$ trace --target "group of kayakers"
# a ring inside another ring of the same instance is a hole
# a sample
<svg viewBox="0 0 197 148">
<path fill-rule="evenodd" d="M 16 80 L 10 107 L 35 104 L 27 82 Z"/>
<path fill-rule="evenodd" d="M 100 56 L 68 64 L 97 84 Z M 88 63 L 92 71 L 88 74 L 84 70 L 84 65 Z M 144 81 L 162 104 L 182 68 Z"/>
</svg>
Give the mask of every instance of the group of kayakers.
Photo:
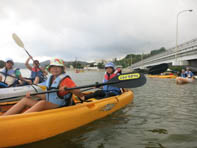
<svg viewBox="0 0 197 148">
<path fill-rule="evenodd" d="M 183 84 L 190 83 L 194 81 L 194 74 L 190 71 L 189 67 L 186 67 L 186 70 L 184 69 L 181 70 L 181 72 L 180 76 L 176 78 L 176 84 Z"/>
<path fill-rule="evenodd" d="M 37 84 L 44 81 L 44 76 L 48 75 L 47 74 L 47 73 L 40 65 L 38 60 L 35 60 L 33 63 L 33 67 L 29 65 L 29 60 L 33 57 L 29 57 L 25 64 L 27 69 L 28 68 L 31 72 L 31 77 L 29 78 L 24 78 L 21 73 L 19 68 L 14 68 L 14 63 L 13 59 L 9 58 L 8 57 L 5 61 L 5 65 L 4 67 L 0 72 L 0 86 L 1 88 L 8 87 L 12 87 L 26 85 Z"/>
<path fill-rule="evenodd" d="M 50 74 L 47 79 L 47 80 L 39 84 L 45 86 L 46 86 L 47 90 L 56 90 L 58 89 L 59 91 L 51 93 L 48 93 L 40 95 L 36 95 L 35 97 L 40 99 L 38 100 L 32 99 L 32 98 L 29 93 L 25 94 L 27 95 L 6 112 L 2 115 L 9 115 L 21 113 L 26 107 L 30 107 L 24 112 L 26 113 L 40 111 L 50 109 L 52 109 L 64 106 L 75 104 L 71 98 L 72 98 L 72 94 L 73 94 L 83 101 L 90 98 L 103 98 L 117 95 L 121 94 L 121 90 L 119 88 L 113 87 L 107 85 L 102 88 L 102 90 L 96 91 L 95 92 L 88 95 L 84 95 L 79 89 L 75 89 L 67 91 L 66 88 L 71 88 L 76 87 L 76 85 L 69 75 L 67 75 L 65 69 L 64 62 L 62 59 L 54 58 L 50 61 L 50 63 L 48 67 L 48 71 Z M 105 82 L 120 74 L 120 70 L 115 70 L 115 65 L 111 62 L 110 62 L 105 65 L 106 73 L 105 71 L 104 82 Z M 29 58 L 26 63 L 27 66 L 28 64 Z M 36 65 L 38 63 L 34 63 L 36 67 Z M 29 65 L 29 69 L 33 69 L 30 67 Z"/>
<path fill-rule="evenodd" d="M 181 70 L 181 77 L 186 78 L 192 79 L 194 76 L 194 74 L 190 71 L 189 67 L 186 67 L 186 70 L 184 69 Z"/>
</svg>

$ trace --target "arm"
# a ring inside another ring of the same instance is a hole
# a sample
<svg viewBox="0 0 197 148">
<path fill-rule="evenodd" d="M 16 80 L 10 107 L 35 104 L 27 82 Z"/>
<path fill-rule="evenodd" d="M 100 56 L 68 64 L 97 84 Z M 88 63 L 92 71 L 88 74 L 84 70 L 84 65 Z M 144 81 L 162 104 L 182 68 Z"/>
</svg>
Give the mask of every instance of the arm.
<svg viewBox="0 0 197 148">
<path fill-rule="evenodd" d="M 43 73 L 44 76 L 48 75 L 48 72 L 42 67 L 40 67 L 40 69 Z"/>
<path fill-rule="evenodd" d="M 81 91 L 78 89 L 76 89 L 74 90 L 69 91 L 71 92 L 83 100 L 85 100 L 83 92 L 82 94 Z"/>
<path fill-rule="evenodd" d="M 24 82 L 26 82 L 31 85 L 32 83 L 32 81 L 27 79 L 24 79 L 21 74 L 16 77 L 20 78 L 18 79 Z"/>
<path fill-rule="evenodd" d="M 73 89 L 75 90 L 70 90 L 66 92 L 71 92 L 72 93 L 78 97 L 83 100 L 85 100 L 84 94 L 82 93 L 81 93 L 80 89 Z M 63 86 L 59 88 L 59 93 L 64 92 L 66 88 L 69 88 L 65 86 Z"/>
<path fill-rule="evenodd" d="M 191 78 L 194 78 L 194 75 L 192 71 L 191 74 Z"/>
<path fill-rule="evenodd" d="M 79 89 L 76 89 L 67 91 L 66 88 L 71 88 L 76 87 L 76 84 L 69 78 L 67 78 L 63 80 L 60 85 L 59 94 L 64 94 L 64 92 L 70 92 L 81 98 L 83 101 L 84 99 L 84 94 L 82 93 L 81 92 Z"/>
<path fill-rule="evenodd" d="M 29 60 L 33 57 L 29 57 L 26 61 L 25 64 L 26 68 L 29 68 L 27 69 L 32 70 L 32 68 L 29 64 Z"/>
</svg>

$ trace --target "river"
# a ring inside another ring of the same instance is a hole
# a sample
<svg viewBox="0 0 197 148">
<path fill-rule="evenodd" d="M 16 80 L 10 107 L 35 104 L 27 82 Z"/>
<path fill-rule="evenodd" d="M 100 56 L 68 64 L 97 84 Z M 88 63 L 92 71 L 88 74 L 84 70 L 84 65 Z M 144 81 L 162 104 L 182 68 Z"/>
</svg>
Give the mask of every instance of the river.
<svg viewBox="0 0 197 148">
<path fill-rule="evenodd" d="M 134 102 L 126 107 L 116 112 L 109 116 L 69 132 L 64 133 L 55 137 L 35 143 L 25 145 L 19 147 L 31 147 L 44 148 L 42 147 L 53 148 L 55 147 L 62 148 L 132 148 L 197 148 L 197 81 L 191 84 L 181 85 L 176 85 L 174 79 L 147 78 L 147 82 L 144 86 L 132 89 L 134 93 Z M 103 72 L 88 72 L 74 73 L 69 70 L 68 74 L 71 74 L 73 79 L 77 84 L 78 86 L 95 83 L 96 81 L 101 82 L 103 78 Z"/>
</svg>

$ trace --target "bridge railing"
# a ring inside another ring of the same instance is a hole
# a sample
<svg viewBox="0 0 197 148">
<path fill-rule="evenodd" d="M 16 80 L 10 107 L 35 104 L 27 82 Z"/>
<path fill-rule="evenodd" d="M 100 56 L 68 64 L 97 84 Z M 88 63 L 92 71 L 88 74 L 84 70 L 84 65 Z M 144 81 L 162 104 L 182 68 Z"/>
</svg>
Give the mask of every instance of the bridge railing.
<svg viewBox="0 0 197 148">
<path fill-rule="evenodd" d="M 148 58 L 144 59 L 143 60 L 136 63 L 131 66 L 132 67 L 134 68 L 137 67 L 144 65 L 146 65 L 146 63 L 149 63 L 153 61 L 158 60 L 162 58 L 174 55 L 174 59 L 175 57 L 176 52 L 178 53 L 176 54 L 186 52 L 189 50 L 193 50 L 195 46 L 196 48 L 197 46 L 197 38 L 196 38 L 194 39 L 193 39 L 187 42 L 183 43 L 179 45 L 177 50 L 176 51 L 176 47 L 169 48 L 169 49 L 159 54 L 152 56 Z"/>
</svg>

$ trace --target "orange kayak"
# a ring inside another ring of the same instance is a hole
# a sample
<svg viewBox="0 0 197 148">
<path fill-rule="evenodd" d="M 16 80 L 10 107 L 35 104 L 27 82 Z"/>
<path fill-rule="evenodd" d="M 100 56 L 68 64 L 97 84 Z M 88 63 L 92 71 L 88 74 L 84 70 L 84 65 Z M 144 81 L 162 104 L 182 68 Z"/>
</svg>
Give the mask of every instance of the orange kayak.
<svg viewBox="0 0 197 148">
<path fill-rule="evenodd" d="M 96 120 L 104 117 L 124 107 L 128 104 L 132 102 L 134 96 L 132 91 L 128 90 L 120 95 L 98 100 L 93 99 L 89 102 L 80 103 L 76 105 L 49 110 L 38 112 L 29 113 L 23 114 L 19 114 L 7 116 L 0 116 L 0 147 L 4 147 L 15 146 L 34 142 L 49 138 L 57 135 L 74 129 L 87 124 Z M 17 102 L 11 103 L 0 103 L 0 112 L 4 112 L 14 104 Z"/>
<path fill-rule="evenodd" d="M 193 82 L 195 80 L 193 78 L 189 78 L 177 77 L 176 80 L 176 84 L 185 84 Z"/>
</svg>

